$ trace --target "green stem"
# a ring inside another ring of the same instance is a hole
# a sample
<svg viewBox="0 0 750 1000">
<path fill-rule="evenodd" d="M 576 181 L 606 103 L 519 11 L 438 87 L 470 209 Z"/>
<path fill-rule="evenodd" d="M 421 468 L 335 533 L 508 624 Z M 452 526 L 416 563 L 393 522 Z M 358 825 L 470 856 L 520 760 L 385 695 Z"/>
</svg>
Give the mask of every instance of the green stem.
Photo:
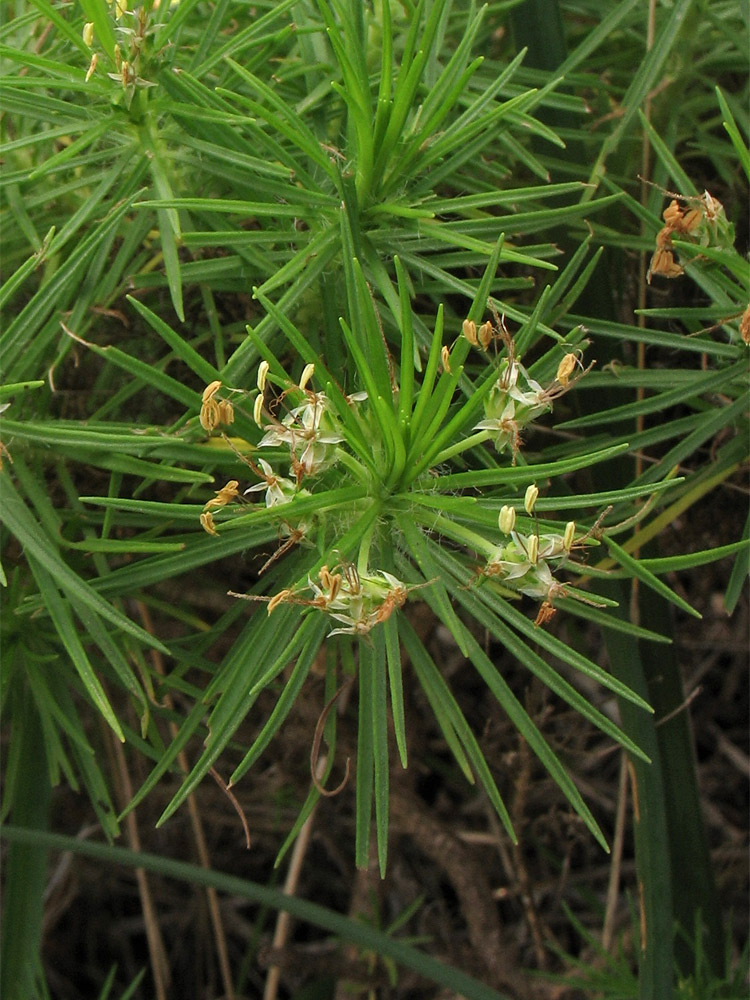
<svg viewBox="0 0 750 1000">
<path fill-rule="evenodd" d="M 369 555 L 377 524 L 377 516 L 375 516 L 365 531 L 360 543 L 357 562 L 357 571 L 360 577 L 367 576 L 369 571 Z"/>
<path fill-rule="evenodd" d="M 497 546 L 484 537 L 457 523 L 439 514 L 435 517 L 434 508 L 429 508 L 429 515 L 420 516 L 420 511 L 412 511 L 413 515 L 428 527 L 453 540 L 467 545 L 476 552 L 489 557 L 493 555 Z M 419 497 L 411 496 L 410 500 L 419 502 Z"/>
<path fill-rule="evenodd" d="M 367 486 L 370 481 L 370 476 L 366 468 L 348 452 L 342 448 L 336 447 L 335 450 L 336 460 L 340 463 L 348 468 L 362 485 Z"/>
<path fill-rule="evenodd" d="M 451 458 L 467 450 L 475 447 L 491 439 L 491 433 L 487 430 L 482 430 L 470 436 L 445 449 L 433 458 L 431 465 L 436 466 L 442 464 Z"/>
</svg>

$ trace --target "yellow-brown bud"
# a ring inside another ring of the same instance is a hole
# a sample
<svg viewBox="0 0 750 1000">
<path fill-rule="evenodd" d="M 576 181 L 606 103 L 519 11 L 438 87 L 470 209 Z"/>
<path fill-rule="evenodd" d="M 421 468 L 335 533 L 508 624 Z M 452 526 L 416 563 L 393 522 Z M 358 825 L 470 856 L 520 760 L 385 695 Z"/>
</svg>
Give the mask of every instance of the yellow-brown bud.
<svg viewBox="0 0 750 1000">
<path fill-rule="evenodd" d="M 575 538 L 576 525 L 574 521 L 569 521 L 566 525 L 563 537 L 563 548 L 566 552 L 570 552 L 573 546 Z"/>
<path fill-rule="evenodd" d="M 472 320 L 467 319 L 463 321 L 462 330 L 464 336 L 472 346 L 478 346 L 477 330 L 476 323 Z"/>
<path fill-rule="evenodd" d="M 204 511 L 200 516 L 200 522 L 205 531 L 210 534 L 215 536 L 219 535 L 215 528 L 212 513 Z"/>
<path fill-rule="evenodd" d="M 524 500 L 524 507 L 527 513 L 530 515 L 532 514 L 539 494 L 539 490 L 536 484 L 530 484 L 526 490 Z"/>
<path fill-rule="evenodd" d="M 501 510 L 498 519 L 500 531 L 506 535 L 510 535 L 515 526 L 516 518 L 516 513 L 515 508 L 507 505 L 504 505 Z"/>
<path fill-rule="evenodd" d="M 493 327 L 491 321 L 487 321 L 481 325 L 478 331 L 478 340 L 483 350 L 487 351 L 492 340 L 493 336 Z"/>
<path fill-rule="evenodd" d="M 556 373 L 556 379 L 563 387 L 567 386 L 571 375 L 575 368 L 578 361 L 577 356 L 573 353 L 568 353 L 561 360 Z"/>
<path fill-rule="evenodd" d="M 527 539 L 527 553 L 529 561 L 532 565 L 536 565 L 538 561 L 538 557 L 539 539 L 538 535 L 534 534 Z"/>
</svg>

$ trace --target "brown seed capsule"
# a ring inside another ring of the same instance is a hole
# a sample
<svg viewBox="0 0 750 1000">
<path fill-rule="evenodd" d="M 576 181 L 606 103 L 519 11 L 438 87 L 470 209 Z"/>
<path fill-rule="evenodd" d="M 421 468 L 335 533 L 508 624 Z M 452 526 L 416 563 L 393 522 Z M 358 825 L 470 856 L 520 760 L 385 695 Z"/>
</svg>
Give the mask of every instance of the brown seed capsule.
<svg viewBox="0 0 750 1000">
<path fill-rule="evenodd" d="M 477 330 L 476 323 L 472 320 L 467 319 L 463 321 L 462 330 L 464 336 L 472 346 L 478 346 Z"/>
<path fill-rule="evenodd" d="M 661 275 L 668 278 L 674 278 L 684 273 L 682 268 L 679 264 L 675 262 L 672 251 L 665 248 L 658 248 L 653 255 L 650 264 L 647 274 L 647 279 L 650 284 L 652 275 Z"/>
<path fill-rule="evenodd" d="M 698 226 L 702 220 L 704 214 L 698 209 L 693 209 L 685 213 L 676 229 L 679 233 L 686 234 L 692 233 Z"/>
<path fill-rule="evenodd" d="M 577 364 L 579 363 L 576 354 L 572 353 L 567 353 L 560 362 L 556 374 L 556 381 L 563 386 L 567 386 L 571 375 Z"/>
<path fill-rule="evenodd" d="M 292 595 L 292 591 L 289 589 L 284 589 L 272 597 L 268 603 L 268 607 L 267 609 L 269 616 L 275 608 L 280 604 L 284 602 Z"/>
<path fill-rule="evenodd" d="M 396 587 L 387 594 L 384 600 L 377 610 L 372 624 L 377 624 L 386 621 L 395 611 L 403 606 L 407 599 L 407 590 L 403 587 Z"/>
<path fill-rule="evenodd" d="M 202 396 L 202 402 L 208 402 L 216 393 L 222 384 L 220 380 L 213 380 L 204 390 Z"/>
<path fill-rule="evenodd" d="M 224 424 L 229 425 L 234 422 L 234 411 L 231 402 L 224 400 L 218 401 L 218 411 L 219 421 Z"/>
<path fill-rule="evenodd" d="M 343 572 L 347 582 L 347 586 L 350 594 L 357 596 L 361 591 L 361 584 L 358 572 L 354 564 L 350 563 L 347 563 L 342 566 Z"/>
<path fill-rule="evenodd" d="M 742 341 L 745 345 L 750 346 L 750 303 L 744 312 L 740 321 L 740 333 Z"/>
<path fill-rule="evenodd" d="M 450 374 L 450 352 L 448 347 L 444 345 L 441 350 L 441 360 L 444 371 Z"/>
<path fill-rule="evenodd" d="M 221 415 L 218 402 L 214 398 L 222 383 L 220 380 L 214 380 L 204 390 L 202 396 L 202 404 L 199 417 L 201 426 L 210 433 L 221 421 Z"/>
<path fill-rule="evenodd" d="M 202 405 L 199 416 L 200 424 L 206 431 L 210 432 L 216 428 L 220 422 L 219 409 L 218 405 L 215 400 L 210 399 Z"/>
<path fill-rule="evenodd" d="M 225 506 L 237 497 L 240 494 L 238 488 L 239 484 L 237 480 L 232 480 L 224 484 L 226 485 L 216 492 L 215 497 L 208 501 L 204 507 L 204 512 L 216 507 L 216 508 Z"/>
<path fill-rule="evenodd" d="M 683 216 L 683 210 L 677 201 L 673 199 L 663 213 L 663 218 L 668 227 L 676 228 Z"/>
<path fill-rule="evenodd" d="M 487 321 L 481 325 L 478 331 L 478 339 L 483 350 L 487 351 L 492 340 L 493 336 L 493 327 L 491 321 Z"/>
<path fill-rule="evenodd" d="M 212 513 L 204 511 L 200 516 L 200 522 L 205 531 L 211 535 L 218 536 L 218 533 L 215 528 Z"/>
<path fill-rule="evenodd" d="M 550 621 L 556 613 L 556 610 L 549 601 L 544 601 L 540 607 L 536 618 L 534 622 L 534 627 L 539 627 Z"/>
</svg>

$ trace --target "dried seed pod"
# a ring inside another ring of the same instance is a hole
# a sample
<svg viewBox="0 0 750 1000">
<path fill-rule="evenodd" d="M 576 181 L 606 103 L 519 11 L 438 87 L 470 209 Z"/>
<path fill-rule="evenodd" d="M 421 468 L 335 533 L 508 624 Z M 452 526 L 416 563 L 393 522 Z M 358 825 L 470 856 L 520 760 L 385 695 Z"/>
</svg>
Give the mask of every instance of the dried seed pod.
<svg viewBox="0 0 750 1000">
<path fill-rule="evenodd" d="M 469 342 L 473 346 L 478 346 L 477 328 L 476 323 L 472 320 L 467 319 L 463 321 L 462 330 L 463 335 Z"/>
<path fill-rule="evenodd" d="M 231 480 L 225 484 L 226 485 L 216 492 L 215 497 L 208 501 L 204 507 L 204 512 L 216 507 L 216 508 L 224 506 L 236 498 L 239 494 L 239 482 L 235 480 Z"/>
<path fill-rule="evenodd" d="M 408 595 L 405 587 L 398 587 L 388 592 L 383 602 L 377 610 L 374 617 L 373 625 L 383 622 L 390 618 L 394 611 L 399 609 L 405 604 Z"/>
<path fill-rule="evenodd" d="M 229 425 L 234 422 L 234 412 L 233 405 L 228 400 L 222 400 L 218 402 L 218 411 L 219 421 L 224 424 Z"/>
<path fill-rule="evenodd" d="M 218 405 L 215 400 L 211 399 L 203 403 L 201 408 L 199 418 L 201 426 L 209 433 L 215 429 L 220 422 L 219 409 Z"/>
<path fill-rule="evenodd" d="M 550 621 L 556 614 L 556 610 L 549 601 L 544 601 L 541 605 L 533 626 L 538 627 L 543 625 Z"/>
<path fill-rule="evenodd" d="M 675 228 L 679 225 L 680 221 L 683 217 L 683 210 L 677 201 L 674 198 L 663 212 L 663 218 L 668 227 Z"/>
<path fill-rule="evenodd" d="M 677 231 L 683 234 L 690 234 L 699 226 L 704 214 L 698 209 L 692 209 L 684 214 L 678 226 L 675 227 Z"/>
<path fill-rule="evenodd" d="M 283 589 L 269 600 L 267 609 L 269 616 L 275 608 L 280 604 L 288 600 L 293 594 L 292 590 L 288 589 Z"/>
<path fill-rule="evenodd" d="M 212 514 L 208 511 L 204 511 L 200 516 L 200 523 L 206 532 L 217 537 L 218 533 L 215 528 Z"/>
<path fill-rule="evenodd" d="M 556 381 L 563 386 L 567 386 L 571 375 L 577 364 L 581 363 L 575 353 L 567 353 L 560 362 L 556 374 Z"/>
<path fill-rule="evenodd" d="M 348 588 L 351 595 L 358 595 L 361 591 L 361 584 L 358 572 L 356 566 L 352 563 L 347 563 L 342 566 L 343 572 L 346 579 Z"/>
<path fill-rule="evenodd" d="M 481 325 L 478 331 L 478 340 L 483 350 L 487 351 L 492 340 L 494 333 L 491 321 L 487 321 Z"/>
<path fill-rule="evenodd" d="M 674 278 L 683 274 L 683 269 L 679 264 L 675 262 L 673 252 L 667 248 L 660 247 L 655 252 L 652 257 L 647 274 L 647 279 L 650 284 L 652 275 L 660 275 L 669 278 Z"/>
<path fill-rule="evenodd" d="M 742 315 L 740 322 L 740 332 L 741 338 L 744 344 L 750 346 L 750 303 Z"/>
</svg>

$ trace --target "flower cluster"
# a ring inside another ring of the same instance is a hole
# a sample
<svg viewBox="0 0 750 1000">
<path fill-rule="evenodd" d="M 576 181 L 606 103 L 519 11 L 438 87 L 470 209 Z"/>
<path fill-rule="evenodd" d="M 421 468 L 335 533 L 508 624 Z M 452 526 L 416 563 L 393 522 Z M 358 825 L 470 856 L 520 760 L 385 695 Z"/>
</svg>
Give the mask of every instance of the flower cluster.
<svg viewBox="0 0 750 1000">
<path fill-rule="evenodd" d="M 500 361 L 498 378 L 484 401 L 485 418 L 475 425 L 474 429 L 487 431 L 498 453 L 510 446 L 514 459 L 522 443 L 521 436 L 522 430 L 544 412 L 550 411 L 554 400 L 568 391 L 571 385 L 570 375 L 575 366 L 581 364 L 575 354 L 566 354 L 560 364 L 554 381 L 546 387 L 530 377 L 523 365 L 511 353 Z"/>
<path fill-rule="evenodd" d="M 482 577 L 498 578 L 503 585 L 517 592 L 543 601 L 535 624 L 542 624 L 554 615 L 553 602 L 555 598 L 565 596 L 567 590 L 554 578 L 550 563 L 555 563 L 557 569 L 564 564 L 576 543 L 576 526 L 573 520 L 567 523 L 563 533 L 523 534 L 516 530 L 516 510 L 509 506 L 503 506 L 498 520 L 501 533 L 508 538 L 494 549 L 481 572 Z M 524 506 L 528 514 L 532 513 L 538 494 L 538 488 L 532 484 L 526 491 Z M 579 546 L 582 538 L 577 540 Z"/>
<path fill-rule="evenodd" d="M 652 274 L 674 279 L 684 273 L 682 266 L 674 259 L 673 236 L 691 241 L 705 247 L 712 246 L 725 247 L 733 245 L 734 234 L 732 225 L 728 221 L 722 204 L 706 190 L 700 198 L 678 196 L 692 207 L 683 208 L 674 197 L 663 213 L 664 225 L 656 236 L 656 248 L 652 256 L 646 277 L 650 284 Z"/>
<path fill-rule="evenodd" d="M 340 427 L 325 393 L 312 391 L 307 387 L 314 373 L 314 364 L 307 364 L 298 385 L 289 385 L 283 396 L 295 391 L 303 395 L 301 402 L 290 410 L 280 421 L 270 415 L 265 407 L 264 396 L 269 369 L 268 363 L 264 361 L 259 368 L 257 382 L 259 392 L 254 405 L 254 420 L 266 433 L 257 446 L 267 447 L 287 446 L 290 453 L 291 469 L 298 486 L 304 477 L 320 473 L 334 463 L 336 458 L 335 446 L 344 440 Z M 366 398 L 366 394 L 359 393 L 349 399 L 356 400 Z"/>
<path fill-rule="evenodd" d="M 344 634 L 367 635 L 375 625 L 385 621 L 406 602 L 409 592 L 415 587 L 408 587 L 387 571 L 370 571 L 366 574 L 359 573 L 353 564 L 345 564 L 330 571 L 327 565 L 321 568 L 317 582 L 308 576 L 307 587 L 313 598 L 307 598 L 291 590 L 283 590 L 268 601 L 268 614 L 282 603 L 300 604 L 321 610 L 343 625 L 332 630 L 329 635 Z"/>
<path fill-rule="evenodd" d="M 514 462 L 521 444 L 521 431 L 544 412 L 550 411 L 554 400 L 569 390 L 576 381 L 586 373 L 579 356 L 580 351 L 567 352 L 560 360 L 554 381 L 545 388 L 532 378 L 516 356 L 514 344 L 502 318 L 495 313 L 497 328 L 488 320 L 478 328 L 473 320 L 464 320 L 461 334 L 473 346 L 487 353 L 493 342 L 502 341 L 506 353 L 499 363 L 498 377 L 484 401 L 485 418 L 474 426 L 475 431 L 486 432 L 487 438 L 493 441 L 497 451 L 502 452 L 510 445 Z M 577 366 L 581 370 L 577 378 L 570 379 Z"/>
<path fill-rule="evenodd" d="M 114 59 L 116 72 L 108 72 L 107 77 L 120 83 L 126 94 L 127 104 L 131 101 L 136 87 L 151 87 L 156 85 L 144 79 L 140 76 L 147 37 L 153 34 L 154 28 L 149 22 L 149 15 L 144 6 L 132 11 L 128 7 L 127 0 L 115 0 L 114 5 L 115 24 L 114 29 L 119 41 L 114 47 Z M 85 22 L 82 32 L 83 43 L 93 51 L 85 78 L 85 82 L 89 81 L 97 69 L 99 55 L 93 49 L 95 41 L 95 23 Z"/>
<path fill-rule="evenodd" d="M 259 481 L 240 493 L 238 480 L 231 480 L 205 505 L 200 517 L 201 525 L 210 534 L 217 534 L 212 512 L 253 493 L 264 492 L 266 508 L 278 507 L 310 493 L 302 485 L 304 479 L 317 475 L 335 463 L 339 454 L 336 448 L 344 439 L 339 422 L 325 393 L 314 391 L 308 387 L 314 374 L 314 364 L 307 364 L 297 384 L 287 379 L 273 379 L 282 390 L 265 404 L 270 368 L 268 361 L 262 361 L 257 376 L 257 395 L 254 400 L 253 419 L 264 433 L 257 448 L 287 447 L 290 460 L 289 476 L 278 475 L 269 462 L 262 458 L 255 461 L 240 453 L 225 435 L 225 440 L 244 464 L 250 468 Z M 234 421 L 234 406 L 228 399 L 222 398 L 222 382 L 216 379 L 208 385 L 201 396 L 200 425 L 210 433 L 222 426 L 230 426 Z M 288 540 L 274 559 L 291 544 L 301 540 L 309 531 L 311 523 L 297 518 L 294 522 L 280 521 L 280 535 Z M 291 407 L 280 420 L 271 413 L 291 403 Z M 366 398 L 366 393 L 357 393 L 347 398 L 353 404 Z M 223 388 L 224 393 L 238 393 L 243 391 Z"/>
</svg>

